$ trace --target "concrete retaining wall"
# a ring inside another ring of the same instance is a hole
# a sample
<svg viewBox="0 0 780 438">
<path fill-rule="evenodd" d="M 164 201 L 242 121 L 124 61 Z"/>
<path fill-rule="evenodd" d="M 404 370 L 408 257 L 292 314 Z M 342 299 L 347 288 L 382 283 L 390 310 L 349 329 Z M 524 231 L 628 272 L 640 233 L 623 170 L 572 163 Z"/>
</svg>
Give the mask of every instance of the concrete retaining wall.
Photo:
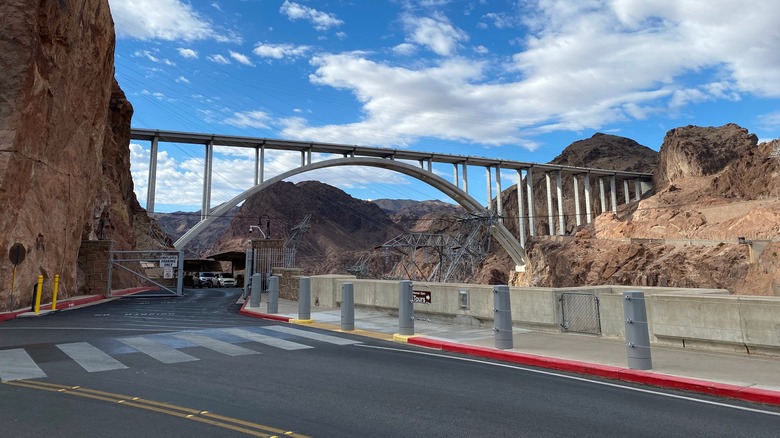
<svg viewBox="0 0 780 438">
<path fill-rule="evenodd" d="M 620 286 L 597 286 L 574 288 L 510 288 L 513 326 L 542 331 L 560 332 L 562 319 L 559 300 L 564 293 L 585 293 L 597 295 L 599 302 L 601 337 L 624 338 L 623 291 L 639 290 L 645 293 L 651 339 L 654 344 L 755 353 L 780 354 L 780 297 L 753 297 L 729 295 L 728 291 L 716 289 L 643 288 Z M 422 317 L 439 318 L 472 325 L 493 325 L 493 287 L 486 285 L 414 282 L 414 290 L 431 292 L 431 304 L 414 303 L 415 314 Z M 399 288 L 398 281 L 366 280 L 347 275 L 325 275 L 312 277 L 312 299 L 315 306 L 338 307 L 341 301 L 341 287 L 344 282 L 354 283 L 355 305 L 397 313 Z M 460 291 L 468 293 L 468 308 L 460 308 Z"/>
</svg>

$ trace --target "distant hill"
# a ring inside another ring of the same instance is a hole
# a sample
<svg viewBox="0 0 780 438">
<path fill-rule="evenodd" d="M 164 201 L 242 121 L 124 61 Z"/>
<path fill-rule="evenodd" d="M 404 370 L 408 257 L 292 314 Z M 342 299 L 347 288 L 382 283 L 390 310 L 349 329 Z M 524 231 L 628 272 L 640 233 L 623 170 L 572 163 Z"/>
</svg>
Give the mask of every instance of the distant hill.
<svg viewBox="0 0 780 438">
<path fill-rule="evenodd" d="M 235 207 L 226 214 L 215 220 L 203 231 L 192 240 L 184 249 L 186 257 L 202 257 L 211 253 L 211 248 L 228 227 L 233 219 L 239 213 L 239 207 Z M 179 211 L 171 213 L 159 213 L 155 214 L 155 219 L 164 232 L 169 235 L 174 242 L 186 232 L 197 224 L 201 218 L 200 210 L 195 212 L 185 212 Z"/>
</svg>

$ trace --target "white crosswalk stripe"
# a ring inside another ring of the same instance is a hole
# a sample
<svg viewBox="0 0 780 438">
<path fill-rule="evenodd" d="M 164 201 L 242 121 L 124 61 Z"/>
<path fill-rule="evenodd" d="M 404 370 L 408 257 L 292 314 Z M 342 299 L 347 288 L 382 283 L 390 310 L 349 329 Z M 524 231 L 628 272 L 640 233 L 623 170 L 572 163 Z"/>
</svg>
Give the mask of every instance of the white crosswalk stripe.
<svg viewBox="0 0 780 438">
<path fill-rule="evenodd" d="M 125 369 L 128 367 L 97 348 L 86 342 L 80 342 L 76 343 L 60 344 L 56 346 L 88 372 L 105 371 L 119 369 Z"/>
<path fill-rule="evenodd" d="M 247 328 L 234 327 L 203 331 L 185 331 L 169 333 L 167 335 L 228 356 L 240 356 L 260 354 L 260 352 L 230 342 L 220 339 L 234 337 L 246 342 L 253 342 L 288 351 L 310 349 L 314 347 L 260 332 L 258 331 L 274 332 L 292 337 L 308 339 L 336 345 L 346 345 L 359 344 L 359 341 L 283 326 L 266 326 L 257 331 Z M 88 372 L 94 372 L 127 369 L 126 365 L 97 347 L 87 342 L 55 344 L 57 348 Z M 115 340 L 124 344 L 163 363 L 168 364 L 195 361 L 199 359 L 178 349 L 188 346 L 184 343 L 175 348 L 160 342 L 160 337 L 153 335 L 116 338 Z M 24 348 L 0 350 L 0 382 L 25 379 L 43 378 L 48 376 Z"/>
<path fill-rule="evenodd" d="M 358 341 L 319 333 L 302 330 L 284 326 L 270 326 L 263 329 L 272 330 L 278 332 L 294 335 L 298 337 L 306 338 L 337 345 L 352 345 L 362 343 Z"/>
<path fill-rule="evenodd" d="M 159 361 L 168 364 L 200 360 L 199 359 L 176 349 L 160 343 L 152 339 L 144 337 L 131 337 L 129 338 L 121 338 L 117 340 Z"/>
<path fill-rule="evenodd" d="M 286 350 L 296 350 L 314 348 L 307 345 L 297 343 L 290 341 L 256 333 L 248 330 L 237 328 L 231 328 L 227 329 L 221 329 L 222 332 L 252 341 Z"/>
<path fill-rule="evenodd" d="M 174 334 L 176 337 L 198 345 L 218 352 L 230 356 L 238 356 L 255 354 L 259 354 L 259 352 L 222 341 L 200 334 L 192 332 L 182 332 Z"/>
<path fill-rule="evenodd" d="M 35 362 L 24 349 L 13 349 L 11 350 L 0 351 L 0 381 L 4 382 L 12 380 L 28 379 L 46 377 L 46 374 L 39 368 Z"/>
</svg>

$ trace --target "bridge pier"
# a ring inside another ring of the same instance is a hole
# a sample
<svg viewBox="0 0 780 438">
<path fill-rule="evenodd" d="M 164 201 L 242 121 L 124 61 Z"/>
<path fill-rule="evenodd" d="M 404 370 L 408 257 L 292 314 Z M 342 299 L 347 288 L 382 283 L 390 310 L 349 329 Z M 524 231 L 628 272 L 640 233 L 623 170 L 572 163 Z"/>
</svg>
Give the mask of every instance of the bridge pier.
<svg viewBox="0 0 780 438">
<path fill-rule="evenodd" d="M 500 165 L 496 165 L 495 169 L 496 185 L 497 215 L 502 218 L 503 222 L 503 205 L 502 194 Z"/>
<path fill-rule="evenodd" d="M 159 137 L 155 135 L 151 141 L 150 161 L 149 168 L 149 174 L 147 188 L 147 198 L 146 209 L 150 214 L 154 214 L 154 209 L 156 186 L 156 173 L 157 165 L 158 145 Z"/>
<path fill-rule="evenodd" d="M 577 173 L 572 175 L 573 186 L 575 201 L 575 216 L 576 226 L 580 226 L 582 222 L 581 219 L 581 212 L 579 192 L 579 177 Z"/>
<path fill-rule="evenodd" d="M 534 196 L 533 191 L 533 170 L 530 166 L 526 172 L 526 186 L 528 207 L 529 227 L 529 236 L 533 237 L 536 235 L 535 224 Z"/>
<path fill-rule="evenodd" d="M 610 178 L 610 194 L 611 208 L 613 213 L 617 215 L 617 199 L 616 182 L 616 178 L 613 174 Z"/>
<path fill-rule="evenodd" d="M 204 184 L 203 189 L 203 198 L 201 214 L 201 220 L 206 219 L 209 215 L 210 211 L 211 197 L 212 173 L 213 155 L 213 149 L 214 143 L 211 139 L 205 146 Z"/>
<path fill-rule="evenodd" d="M 565 221 L 563 205 L 562 177 L 562 172 L 563 171 L 559 170 L 556 175 L 557 200 L 558 212 L 558 231 L 560 235 L 565 235 Z"/>
<path fill-rule="evenodd" d="M 526 247 L 526 239 L 524 209 L 524 199 L 522 183 L 523 182 L 522 169 L 516 169 L 517 175 L 516 189 L 518 208 L 518 230 L 520 246 L 524 248 Z"/>
<path fill-rule="evenodd" d="M 468 186 L 467 167 L 467 163 L 463 161 L 462 165 L 462 169 L 463 187 L 464 192 L 467 194 L 469 193 Z"/>
<path fill-rule="evenodd" d="M 553 211 L 552 198 L 551 181 L 550 172 L 545 172 L 546 189 L 547 199 L 548 222 L 549 236 L 555 235 L 555 224 Z"/>
</svg>

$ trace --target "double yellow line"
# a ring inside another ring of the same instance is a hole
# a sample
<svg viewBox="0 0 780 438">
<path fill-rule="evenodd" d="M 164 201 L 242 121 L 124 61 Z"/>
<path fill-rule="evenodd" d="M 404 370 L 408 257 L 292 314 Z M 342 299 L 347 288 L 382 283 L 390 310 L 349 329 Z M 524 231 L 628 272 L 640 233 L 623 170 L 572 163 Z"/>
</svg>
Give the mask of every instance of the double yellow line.
<svg viewBox="0 0 780 438">
<path fill-rule="evenodd" d="M 269 438 L 291 437 L 296 438 L 311 438 L 304 435 L 238 419 L 223 416 L 206 411 L 197 410 L 146 399 L 84 388 L 77 386 L 70 386 L 30 380 L 5 381 L 4 384 L 47 391 L 88 398 L 122 405 L 151 411 L 208 424 L 253 436 Z"/>
</svg>

